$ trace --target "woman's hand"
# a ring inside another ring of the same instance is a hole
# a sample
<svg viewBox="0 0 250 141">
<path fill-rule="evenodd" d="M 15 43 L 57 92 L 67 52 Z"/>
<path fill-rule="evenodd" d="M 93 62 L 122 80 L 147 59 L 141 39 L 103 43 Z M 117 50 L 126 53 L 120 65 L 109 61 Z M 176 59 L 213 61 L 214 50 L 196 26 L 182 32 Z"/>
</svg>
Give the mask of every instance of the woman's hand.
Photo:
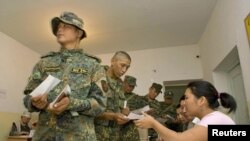
<svg viewBox="0 0 250 141">
<path fill-rule="evenodd" d="M 144 118 L 134 121 L 135 125 L 140 128 L 153 128 L 153 125 L 156 120 L 151 116 L 143 112 Z"/>
</svg>

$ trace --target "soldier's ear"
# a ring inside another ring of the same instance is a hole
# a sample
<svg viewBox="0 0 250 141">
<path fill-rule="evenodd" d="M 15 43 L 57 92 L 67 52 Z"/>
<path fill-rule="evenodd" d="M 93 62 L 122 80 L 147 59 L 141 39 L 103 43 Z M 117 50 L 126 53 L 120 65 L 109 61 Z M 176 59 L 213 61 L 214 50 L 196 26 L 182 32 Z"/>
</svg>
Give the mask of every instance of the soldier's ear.
<svg viewBox="0 0 250 141">
<path fill-rule="evenodd" d="M 78 35 L 79 39 L 81 36 L 82 38 L 83 32 L 82 30 L 78 30 Z"/>
</svg>

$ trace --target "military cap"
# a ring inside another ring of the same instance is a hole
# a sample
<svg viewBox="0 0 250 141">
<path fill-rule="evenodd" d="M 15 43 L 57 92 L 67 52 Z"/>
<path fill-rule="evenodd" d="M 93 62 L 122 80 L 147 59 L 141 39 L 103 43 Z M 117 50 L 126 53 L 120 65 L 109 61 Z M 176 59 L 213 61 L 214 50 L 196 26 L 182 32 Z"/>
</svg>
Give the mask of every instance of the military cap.
<svg viewBox="0 0 250 141">
<path fill-rule="evenodd" d="M 133 86 L 137 86 L 136 82 L 136 78 L 132 76 L 126 75 L 124 81 L 128 83 L 128 84 Z"/>
<path fill-rule="evenodd" d="M 164 94 L 164 98 L 167 97 L 168 97 L 172 98 L 173 96 L 173 92 L 171 91 L 165 91 Z"/>
<path fill-rule="evenodd" d="M 22 116 L 29 118 L 31 118 L 31 113 L 27 111 L 24 111 L 22 114 Z"/>
<path fill-rule="evenodd" d="M 162 91 L 161 92 L 162 86 L 161 84 L 153 83 L 151 87 L 151 88 L 155 88 L 155 89 L 157 93 L 161 93 Z"/>
<path fill-rule="evenodd" d="M 52 30 L 54 35 L 56 36 L 58 28 L 59 23 L 61 22 L 72 25 L 79 29 L 83 31 L 83 35 L 79 38 L 82 39 L 86 37 L 86 33 L 84 29 L 83 28 L 83 24 L 84 24 L 82 19 L 80 18 L 75 14 L 71 12 L 64 12 L 58 17 L 54 17 L 51 21 Z"/>
</svg>

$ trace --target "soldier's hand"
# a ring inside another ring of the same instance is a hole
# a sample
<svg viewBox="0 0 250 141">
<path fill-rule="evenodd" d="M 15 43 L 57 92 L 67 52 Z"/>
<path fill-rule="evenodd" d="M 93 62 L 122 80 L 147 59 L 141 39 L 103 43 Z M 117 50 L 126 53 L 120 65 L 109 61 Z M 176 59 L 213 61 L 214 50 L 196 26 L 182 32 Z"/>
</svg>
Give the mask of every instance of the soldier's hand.
<svg viewBox="0 0 250 141">
<path fill-rule="evenodd" d="M 48 103 L 47 99 L 48 95 L 49 94 L 45 94 L 41 95 L 35 96 L 31 98 L 31 102 L 33 106 L 39 109 L 45 109 L 47 107 Z"/>
<path fill-rule="evenodd" d="M 70 102 L 69 97 L 65 97 L 63 98 L 58 102 L 53 105 L 50 105 L 48 110 L 52 112 L 53 113 L 57 114 L 58 115 L 66 110 Z"/>
<path fill-rule="evenodd" d="M 130 112 L 129 108 L 127 107 L 125 108 L 123 108 L 121 113 L 127 116 Z"/>
<path fill-rule="evenodd" d="M 120 113 L 115 113 L 115 118 L 114 116 L 115 119 L 114 120 L 120 125 L 122 125 L 128 122 L 129 120 L 125 117 L 126 116 Z"/>
<path fill-rule="evenodd" d="M 156 109 L 152 108 L 149 110 L 145 112 L 150 115 L 154 114 L 155 110 Z"/>
</svg>

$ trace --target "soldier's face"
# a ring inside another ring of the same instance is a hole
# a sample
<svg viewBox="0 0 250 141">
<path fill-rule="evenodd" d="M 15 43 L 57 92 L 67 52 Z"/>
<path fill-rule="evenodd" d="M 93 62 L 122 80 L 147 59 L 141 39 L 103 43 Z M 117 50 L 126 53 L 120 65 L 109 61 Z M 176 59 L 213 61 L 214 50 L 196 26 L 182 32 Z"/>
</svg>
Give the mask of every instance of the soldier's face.
<svg viewBox="0 0 250 141">
<path fill-rule="evenodd" d="M 130 66 L 131 62 L 130 60 L 125 57 L 121 57 L 117 58 L 113 60 L 112 59 L 111 66 L 112 72 L 114 76 L 114 77 L 119 78 L 125 74 Z"/>
<path fill-rule="evenodd" d="M 153 100 L 158 96 L 158 94 L 155 88 L 150 88 L 149 91 L 149 98 Z"/>
<path fill-rule="evenodd" d="M 165 97 L 164 100 L 166 104 L 172 104 L 173 102 L 173 101 L 172 97 Z"/>
<path fill-rule="evenodd" d="M 80 34 L 78 29 L 77 29 L 73 26 L 68 24 L 60 23 L 58 26 L 57 35 L 57 39 L 58 43 L 62 44 L 63 45 L 72 44 L 79 40 L 79 34 Z"/>
<path fill-rule="evenodd" d="M 126 93 L 130 93 L 134 90 L 135 86 L 131 85 L 130 85 L 126 82 L 124 82 L 124 90 Z"/>
</svg>

